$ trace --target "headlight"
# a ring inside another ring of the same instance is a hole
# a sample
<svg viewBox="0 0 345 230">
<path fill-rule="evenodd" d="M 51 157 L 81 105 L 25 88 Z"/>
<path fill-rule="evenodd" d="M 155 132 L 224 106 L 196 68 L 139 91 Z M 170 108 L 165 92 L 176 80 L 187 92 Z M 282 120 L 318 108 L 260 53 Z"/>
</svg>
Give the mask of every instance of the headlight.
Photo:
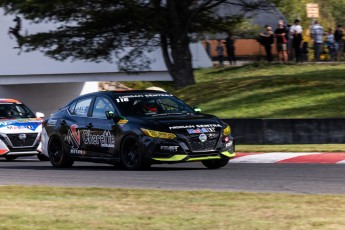
<svg viewBox="0 0 345 230">
<path fill-rule="evenodd" d="M 151 130 L 146 129 L 142 128 L 141 129 L 144 134 L 153 138 L 157 138 L 170 139 L 176 138 L 176 135 L 172 133 L 163 132 Z"/>
<path fill-rule="evenodd" d="M 231 129 L 229 125 L 223 130 L 223 135 L 226 136 L 230 135 L 231 131 Z"/>
</svg>

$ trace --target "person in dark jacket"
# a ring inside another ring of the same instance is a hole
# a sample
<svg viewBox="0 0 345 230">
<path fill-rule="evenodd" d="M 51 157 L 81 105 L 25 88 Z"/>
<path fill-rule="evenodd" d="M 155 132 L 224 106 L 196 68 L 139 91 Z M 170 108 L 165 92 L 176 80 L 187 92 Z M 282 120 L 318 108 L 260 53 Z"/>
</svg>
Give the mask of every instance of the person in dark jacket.
<svg viewBox="0 0 345 230">
<path fill-rule="evenodd" d="M 229 65 L 235 64 L 236 65 L 235 48 L 235 40 L 230 32 L 228 35 L 226 39 L 225 38 L 225 43 L 226 47 L 227 55 L 229 63 Z"/>
<path fill-rule="evenodd" d="M 272 29 L 272 27 L 268 25 L 265 26 L 265 31 L 262 33 L 260 33 L 261 44 L 264 46 L 266 54 L 266 58 L 267 62 L 271 62 L 273 61 L 272 52 L 272 46 L 274 42 L 274 37 Z"/>
</svg>

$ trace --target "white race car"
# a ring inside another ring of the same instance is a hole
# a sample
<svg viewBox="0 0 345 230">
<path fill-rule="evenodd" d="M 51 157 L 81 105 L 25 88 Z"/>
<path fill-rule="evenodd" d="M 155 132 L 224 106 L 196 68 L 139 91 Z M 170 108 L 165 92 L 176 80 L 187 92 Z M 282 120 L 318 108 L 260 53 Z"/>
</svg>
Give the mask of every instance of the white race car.
<svg viewBox="0 0 345 230">
<path fill-rule="evenodd" d="M 14 99 L 6 99 L 0 98 L 0 157 L 4 157 L 8 160 L 13 160 L 18 157 L 27 156 L 32 156 L 37 155 L 39 160 L 48 160 L 45 155 L 41 154 L 40 139 L 40 135 L 42 128 L 42 123 L 44 115 L 43 113 L 37 112 L 35 115 L 29 108 L 19 101 Z"/>
</svg>

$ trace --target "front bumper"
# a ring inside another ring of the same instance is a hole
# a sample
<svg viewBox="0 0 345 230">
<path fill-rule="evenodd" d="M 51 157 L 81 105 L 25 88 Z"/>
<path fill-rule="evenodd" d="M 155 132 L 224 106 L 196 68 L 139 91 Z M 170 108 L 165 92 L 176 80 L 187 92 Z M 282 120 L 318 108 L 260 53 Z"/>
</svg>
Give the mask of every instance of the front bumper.
<svg viewBox="0 0 345 230">
<path fill-rule="evenodd" d="M 234 141 L 232 137 L 227 141 L 223 142 L 219 140 L 215 142 L 213 146 L 208 143 L 191 143 L 186 140 L 176 139 L 169 140 L 156 138 L 144 137 L 142 141 L 144 145 L 144 152 L 148 153 L 151 160 L 156 163 L 167 163 L 190 162 L 195 161 L 216 160 L 220 160 L 226 158 L 230 159 L 236 156 L 235 151 L 235 145 Z"/>
<path fill-rule="evenodd" d="M 10 147 L 5 144 L 3 140 L 0 139 L 0 157 L 11 156 L 31 156 L 36 155 L 40 153 L 39 148 L 38 150 L 39 145 L 36 144 L 36 141 L 34 146 L 15 147 Z"/>
</svg>

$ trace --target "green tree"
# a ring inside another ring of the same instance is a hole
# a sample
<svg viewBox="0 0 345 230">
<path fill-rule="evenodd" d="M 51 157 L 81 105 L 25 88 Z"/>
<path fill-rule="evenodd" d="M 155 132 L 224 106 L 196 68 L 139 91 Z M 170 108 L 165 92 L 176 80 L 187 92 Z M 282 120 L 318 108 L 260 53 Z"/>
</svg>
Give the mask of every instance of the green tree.
<svg viewBox="0 0 345 230">
<path fill-rule="evenodd" d="M 191 34 L 210 31 L 224 31 L 241 15 L 219 17 L 214 9 L 228 5 L 231 6 L 242 7 L 244 12 L 256 9 L 267 2 L 263 0 L 248 1 L 244 0 L 48 0 L 0 0 L 0 7 L 4 8 L 6 13 L 18 15 L 34 23 L 41 23 L 45 22 L 56 23 L 56 27 L 49 31 L 26 35 L 21 40 L 22 47 L 27 51 L 41 50 L 45 55 L 58 60 L 73 59 L 80 59 L 94 61 L 106 60 L 111 62 L 116 60 L 121 70 L 132 71 L 141 71 L 148 67 L 151 61 L 144 54 L 156 47 L 161 47 L 165 63 L 177 86 L 185 86 L 194 83 L 192 64 L 192 57 L 189 48 Z"/>
</svg>

